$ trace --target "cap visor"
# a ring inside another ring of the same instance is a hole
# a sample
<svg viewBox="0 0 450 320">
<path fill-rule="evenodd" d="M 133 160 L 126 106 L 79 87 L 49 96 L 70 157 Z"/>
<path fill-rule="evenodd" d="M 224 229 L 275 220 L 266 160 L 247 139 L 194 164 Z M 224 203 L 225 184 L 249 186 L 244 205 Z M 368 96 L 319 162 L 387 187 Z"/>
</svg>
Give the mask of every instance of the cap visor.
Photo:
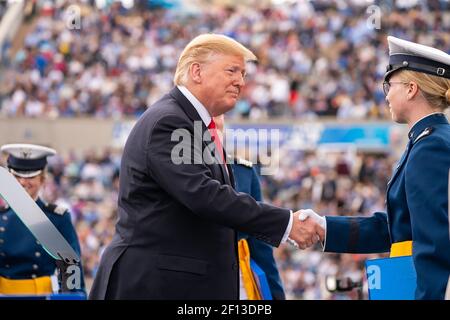
<svg viewBox="0 0 450 320">
<path fill-rule="evenodd" d="M 32 171 L 17 171 L 13 169 L 10 168 L 9 171 L 15 176 L 23 178 L 32 178 L 38 176 L 41 172 L 42 174 L 42 170 Z"/>
</svg>

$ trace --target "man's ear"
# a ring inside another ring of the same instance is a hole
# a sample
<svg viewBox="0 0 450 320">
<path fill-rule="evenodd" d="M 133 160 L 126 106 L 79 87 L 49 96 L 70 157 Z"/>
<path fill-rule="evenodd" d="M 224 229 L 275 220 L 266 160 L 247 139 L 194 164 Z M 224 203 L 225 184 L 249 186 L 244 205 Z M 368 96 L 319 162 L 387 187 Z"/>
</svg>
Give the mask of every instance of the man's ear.
<svg viewBox="0 0 450 320">
<path fill-rule="evenodd" d="M 190 65 L 189 71 L 192 81 L 198 84 L 201 83 L 201 78 L 202 80 L 201 73 L 201 67 L 199 63 L 195 62 Z"/>
</svg>

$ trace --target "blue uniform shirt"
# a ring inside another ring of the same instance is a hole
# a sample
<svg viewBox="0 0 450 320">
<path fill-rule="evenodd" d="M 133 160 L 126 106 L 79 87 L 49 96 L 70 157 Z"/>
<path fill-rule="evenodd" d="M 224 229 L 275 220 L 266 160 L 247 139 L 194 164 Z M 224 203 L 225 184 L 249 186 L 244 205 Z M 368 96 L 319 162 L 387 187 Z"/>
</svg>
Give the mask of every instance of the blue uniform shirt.
<svg viewBox="0 0 450 320">
<path fill-rule="evenodd" d="M 6 207 L 0 210 L 0 276 L 10 279 L 30 279 L 38 277 L 54 275 L 56 267 L 55 260 L 48 254 L 11 208 Z M 36 203 L 42 210 L 76 252 L 80 256 L 80 247 L 76 233 L 71 221 L 70 213 L 66 210 L 61 210 L 57 206 L 45 203 L 39 198 Z M 84 281 L 82 276 L 81 284 L 84 291 Z"/>
<path fill-rule="evenodd" d="M 327 231 L 325 247 L 325 251 L 332 252 L 365 253 L 388 252 L 392 244 L 405 241 L 412 241 L 412 255 L 417 275 L 416 299 L 443 299 L 450 272 L 450 249 L 448 207 L 448 184 L 450 164 L 450 126 L 444 114 L 438 113 L 427 116 L 415 124 L 409 133 L 409 143 L 394 172 L 387 189 L 387 213 L 379 212 L 370 217 L 326 217 L 327 223 Z"/>
<path fill-rule="evenodd" d="M 266 243 L 240 233 L 240 238 L 247 238 L 251 257 L 261 268 L 265 272 L 273 299 L 280 300 L 285 300 L 285 295 L 282 283 L 273 254 L 273 247 Z M 260 184 L 255 168 L 250 165 L 246 165 L 239 161 L 237 163 L 233 163 L 232 167 L 235 179 L 236 190 L 251 195 L 256 201 L 262 201 L 262 198 Z"/>
</svg>

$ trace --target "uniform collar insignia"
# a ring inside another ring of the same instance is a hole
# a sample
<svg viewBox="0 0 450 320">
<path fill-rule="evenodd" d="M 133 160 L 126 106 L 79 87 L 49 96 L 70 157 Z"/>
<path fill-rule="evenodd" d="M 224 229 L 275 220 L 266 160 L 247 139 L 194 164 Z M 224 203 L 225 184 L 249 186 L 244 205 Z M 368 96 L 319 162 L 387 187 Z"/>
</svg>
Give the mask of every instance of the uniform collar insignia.
<svg viewBox="0 0 450 320">
<path fill-rule="evenodd" d="M 415 143 L 422 138 L 426 136 L 430 135 L 434 128 L 433 127 L 429 127 L 425 129 L 417 136 L 413 142 L 414 143 Z"/>
<path fill-rule="evenodd" d="M 444 113 L 435 113 L 425 117 L 417 122 L 411 129 L 408 135 L 409 139 L 413 141 L 417 141 L 417 137 L 426 129 L 435 126 L 433 125 L 443 124 L 447 124 L 449 123 Z"/>
</svg>

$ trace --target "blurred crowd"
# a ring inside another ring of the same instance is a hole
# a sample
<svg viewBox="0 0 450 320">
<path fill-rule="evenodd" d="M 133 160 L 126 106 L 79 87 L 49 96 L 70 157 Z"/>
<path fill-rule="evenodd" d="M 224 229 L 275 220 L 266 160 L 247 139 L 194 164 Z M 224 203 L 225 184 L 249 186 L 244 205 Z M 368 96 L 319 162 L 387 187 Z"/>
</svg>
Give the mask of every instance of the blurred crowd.
<svg viewBox="0 0 450 320">
<path fill-rule="evenodd" d="M 274 175 L 261 175 L 261 182 L 265 201 L 280 206 L 291 208 L 311 208 L 323 215 L 369 215 L 376 211 L 383 211 L 386 186 L 393 160 L 383 154 L 364 154 L 342 153 L 318 154 L 314 152 L 292 151 L 281 149 L 279 171 Z M 101 253 L 112 238 L 117 217 L 117 201 L 121 150 L 106 150 L 102 153 L 88 152 L 81 156 L 73 154 L 59 155 L 49 158 L 47 181 L 41 195 L 46 201 L 56 203 L 69 209 L 81 243 L 83 264 L 88 290 L 96 273 Z M 302 252 L 287 244 L 283 244 L 274 251 L 288 299 L 356 299 L 364 297 L 356 291 L 331 293 L 325 289 L 325 280 L 327 276 L 342 278 L 349 278 L 356 282 L 365 282 L 364 261 L 377 255 L 324 254 L 319 244 Z"/>
<path fill-rule="evenodd" d="M 275 1 L 269 6 L 270 1 L 252 2 L 253 6 L 225 6 L 191 7 L 145 10 L 144 1 L 135 1 L 141 4 L 138 8 L 125 9 L 119 1 L 100 9 L 95 5 L 96 1 L 78 1 L 75 7 L 70 0 L 54 1 L 37 1 L 37 15 L 28 21 L 32 26 L 20 50 L 11 53 L 1 74 L 0 85 L 0 115 L 50 118 L 83 116 L 105 118 L 138 117 L 153 102 L 172 87 L 172 79 L 178 56 L 188 41 L 199 33 L 214 32 L 230 35 L 251 48 L 259 58 L 258 62 L 249 65 L 247 85 L 232 115 L 237 118 L 263 119 L 280 116 L 314 118 L 328 116 L 344 119 L 379 119 L 390 118 L 385 106 L 381 83 L 388 57 L 386 38 L 388 34 L 429 45 L 450 52 L 450 2 L 442 0 L 333 1 L 325 0 Z"/>
</svg>

